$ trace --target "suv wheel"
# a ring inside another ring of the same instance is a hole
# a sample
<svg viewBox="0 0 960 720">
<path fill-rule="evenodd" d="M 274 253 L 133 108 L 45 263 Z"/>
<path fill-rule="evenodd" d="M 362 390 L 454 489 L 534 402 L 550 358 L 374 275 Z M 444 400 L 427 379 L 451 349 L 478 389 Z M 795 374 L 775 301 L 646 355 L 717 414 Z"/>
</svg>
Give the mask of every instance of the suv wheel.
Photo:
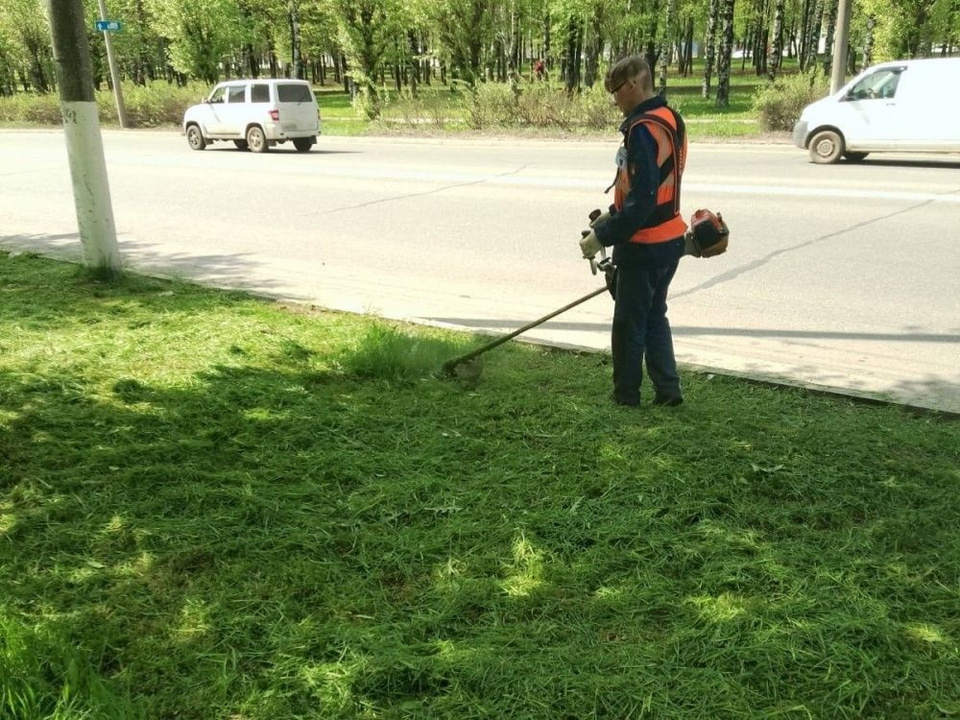
<svg viewBox="0 0 960 720">
<path fill-rule="evenodd" d="M 246 139 L 246 143 L 250 152 L 259 153 L 265 152 L 268 148 L 268 144 L 263 130 L 258 126 L 252 126 L 247 130 Z"/>
<path fill-rule="evenodd" d="M 298 152 L 309 152 L 314 143 L 313 138 L 296 138 L 292 140 L 295 147 Z"/>
<path fill-rule="evenodd" d="M 191 149 L 197 151 L 204 150 L 207 144 L 198 125 L 192 123 L 187 129 L 186 134 L 188 143 Z"/>
</svg>

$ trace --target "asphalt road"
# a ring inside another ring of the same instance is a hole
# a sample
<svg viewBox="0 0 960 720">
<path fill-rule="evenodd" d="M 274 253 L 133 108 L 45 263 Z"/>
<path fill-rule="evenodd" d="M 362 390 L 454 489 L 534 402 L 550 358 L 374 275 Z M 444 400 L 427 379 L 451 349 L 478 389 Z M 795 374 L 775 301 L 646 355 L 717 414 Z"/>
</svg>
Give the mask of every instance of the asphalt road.
<svg viewBox="0 0 960 720">
<path fill-rule="evenodd" d="M 130 267 L 339 308 L 439 324 L 507 332 L 598 287 L 576 245 L 588 212 L 611 201 L 603 192 L 613 177 L 616 135 L 607 142 L 356 138 L 325 138 L 307 155 L 283 147 L 264 155 L 245 154 L 224 143 L 193 153 L 177 132 L 103 132 L 115 217 L 124 263 Z M 679 360 L 692 365 L 960 413 L 960 249 L 955 238 L 960 221 L 960 156 L 873 156 L 861 165 L 813 166 L 803 151 L 786 145 L 693 144 L 682 191 L 685 216 L 702 206 L 721 211 L 732 229 L 731 251 L 714 259 L 685 258 L 674 282 L 670 310 Z M 64 137 L 53 131 L 0 131 L 0 245 L 74 259 L 81 256 Z M 531 339 L 592 348 L 607 347 L 612 302 L 603 294 L 529 334 Z"/>
</svg>

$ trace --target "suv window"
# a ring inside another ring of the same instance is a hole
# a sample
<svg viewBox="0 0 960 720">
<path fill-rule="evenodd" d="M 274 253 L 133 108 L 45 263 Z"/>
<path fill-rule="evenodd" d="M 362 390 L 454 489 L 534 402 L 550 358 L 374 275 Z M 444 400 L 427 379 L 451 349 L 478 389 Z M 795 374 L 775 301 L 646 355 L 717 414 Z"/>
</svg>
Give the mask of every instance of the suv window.
<svg viewBox="0 0 960 720">
<path fill-rule="evenodd" d="M 222 103 L 225 101 L 226 87 L 219 87 L 214 90 L 209 99 L 208 102 L 213 103 Z"/>
<path fill-rule="evenodd" d="M 880 70 L 864 78 L 853 87 L 848 94 L 849 98 L 855 100 L 886 98 L 893 98 L 896 93 L 902 68 Z"/>
<path fill-rule="evenodd" d="M 311 92 L 308 86 L 301 84 L 277 84 L 278 97 L 278 101 L 287 103 L 312 102 Z"/>
<path fill-rule="evenodd" d="M 227 103 L 243 103 L 245 100 L 245 86 L 241 85 L 242 86 L 232 86 L 228 88 L 228 96 Z"/>
<path fill-rule="evenodd" d="M 251 103 L 268 103 L 270 99 L 269 85 L 261 83 L 251 85 Z"/>
</svg>

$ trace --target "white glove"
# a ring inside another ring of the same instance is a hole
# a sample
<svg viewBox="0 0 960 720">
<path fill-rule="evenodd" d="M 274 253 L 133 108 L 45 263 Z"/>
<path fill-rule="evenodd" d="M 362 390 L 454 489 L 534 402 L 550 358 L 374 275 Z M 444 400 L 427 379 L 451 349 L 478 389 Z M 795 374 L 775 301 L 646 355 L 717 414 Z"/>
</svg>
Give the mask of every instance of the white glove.
<svg viewBox="0 0 960 720">
<path fill-rule="evenodd" d="M 600 251 L 602 246 L 600 242 L 593 231 L 591 230 L 584 235 L 579 243 L 583 254 L 583 259 L 591 259 Z"/>
</svg>

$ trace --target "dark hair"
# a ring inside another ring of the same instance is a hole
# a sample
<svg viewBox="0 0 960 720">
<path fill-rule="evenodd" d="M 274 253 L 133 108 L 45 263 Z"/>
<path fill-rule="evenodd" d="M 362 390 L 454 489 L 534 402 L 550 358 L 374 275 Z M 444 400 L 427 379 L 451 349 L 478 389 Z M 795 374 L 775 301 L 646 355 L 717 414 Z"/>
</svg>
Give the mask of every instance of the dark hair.
<svg viewBox="0 0 960 720">
<path fill-rule="evenodd" d="M 626 81 L 634 77 L 640 77 L 642 87 L 648 91 L 652 91 L 652 74 L 648 63 L 641 55 L 631 55 L 622 58 L 613 64 L 606 74 L 604 84 L 607 92 L 611 92 Z"/>
</svg>

